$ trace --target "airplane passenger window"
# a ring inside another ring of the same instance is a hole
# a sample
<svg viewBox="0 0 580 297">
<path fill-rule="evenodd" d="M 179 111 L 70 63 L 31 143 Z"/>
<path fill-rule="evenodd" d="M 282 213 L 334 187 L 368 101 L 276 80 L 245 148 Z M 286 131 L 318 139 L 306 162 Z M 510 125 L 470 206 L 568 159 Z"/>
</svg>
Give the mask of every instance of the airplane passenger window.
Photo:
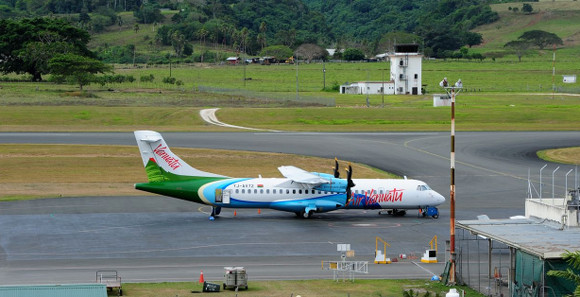
<svg viewBox="0 0 580 297">
<path fill-rule="evenodd" d="M 245 189 L 242 189 L 242 194 L 245 194 Z"/>
<path fill-rule="evenodd" d="M 289 194 L 290 193 L 288 188 L 287 190 L 286 188 L 286 194 Z"/>
<path fill-rule="evenodd" d="M 239 189 L 236 189 L 235 193 L 237 193 L 235 194 L 239 193 Z"/>
<path fill-rule="evenodd" d="M 276 189 L 271 190 L 273 191 L 273 194 L 276 194 Z"/>
<path fill-rule="evenodd" d="M 266 189 L 266 193 L 269 194 L 270 190 L 268 189 Z"/>
<path fill-rule="evenodd" d="M 254 189 L 254 194 L 257 194 L 257 189 Z"/>
<path fill-rule="evenodd" d="M 295 193 L 296 195 L 296 190 L 295 189 L 292 191 L 294 195 Z"/>
<path fill-rule="evenodd" d="M 309 190 L 305 190 L 305 194 L 308 194 Z"/>
<path fill-rule="evenodd" d="M 264 192 L 264 190 L 262 189 L 260 189 L 260 194 L 263 194 Z"/>
<path fill-rule="evenodd" d="M 300 194 L 302 194 L 302 190 L 300 188 L 299 193 Z"/>
</svg>

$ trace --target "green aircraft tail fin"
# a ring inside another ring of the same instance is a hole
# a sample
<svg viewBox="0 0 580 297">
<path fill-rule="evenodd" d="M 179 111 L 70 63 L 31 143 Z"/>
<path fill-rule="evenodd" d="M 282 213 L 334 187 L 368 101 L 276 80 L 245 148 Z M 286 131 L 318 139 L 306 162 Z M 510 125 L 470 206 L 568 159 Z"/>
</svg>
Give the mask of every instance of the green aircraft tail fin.
<svg viewBox="0 0 580 297">
<path fill-rule="evenodd" d="M 176 155 L 172 153 L 162 136 L 158 132 L 150 131 L 135 131 L 134 133 L 142 158 L 149 182 L 156 182 L 186 180 L 195 179 L 201 177 L 215 177 L 226 178 L 226 176 L 219 175 L 199 170 L 192 167 L 185 162 Z"/>
</svg>

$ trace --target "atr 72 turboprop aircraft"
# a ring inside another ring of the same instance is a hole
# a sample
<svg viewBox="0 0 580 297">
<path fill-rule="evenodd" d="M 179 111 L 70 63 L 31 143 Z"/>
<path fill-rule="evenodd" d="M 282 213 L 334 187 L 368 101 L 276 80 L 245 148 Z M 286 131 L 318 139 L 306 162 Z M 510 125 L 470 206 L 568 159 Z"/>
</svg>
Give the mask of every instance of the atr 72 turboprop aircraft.
<svg viewBox="0 0 580 297">
<path fill-rule="evenodd" d="M 404 215 L 407 209 L 419 209 L 424 216 L 428 215 L 438 218 L 437 206 L 444 202 L 445 198 L 430 188 L 426 183 L 417 180 L 403 179 L 351 179 L 352 170 L 349 164 L 346 180 L 339 178 L 338 163 L 335 158 L 334 174 L 309 172 L 293 166 L 282 166 L 278 168 L 285 178 L 233 178 L 203 171 L 193 168 L 171 152 L 160 133 L 152 131 L 134 131 L 148 178 L 148 183 L 139 183 L 135 185 L 136 189 L 212 206 L 211 220 L 218 215 L 222 208 L 266 208 L 295 213 L 300 217 L 309 218 L 315 213 L 327 212 L 339 209 L 386 209 L 388 213 L 395 215 Z"/>
</svg>

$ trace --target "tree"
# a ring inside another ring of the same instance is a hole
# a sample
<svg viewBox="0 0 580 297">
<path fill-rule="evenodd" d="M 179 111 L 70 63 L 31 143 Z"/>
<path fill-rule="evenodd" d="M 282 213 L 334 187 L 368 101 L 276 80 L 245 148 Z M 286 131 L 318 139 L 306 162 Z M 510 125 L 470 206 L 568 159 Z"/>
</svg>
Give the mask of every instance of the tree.
<svg viewBox="0 0 580 297">
<path fill-rule="evenodd" d="M 134 15 L 138 22 L 144 24 L 151 24 L 156 22 L 160 22 L 164 20 L 164 16 L 161 13 L 160 9 L 151 4 L 143 4 L 138 10 L 134 11 Z"/>
<path fill-rule="evenodd" d="M 483 41 L 483 39 L 482 34 L 474 32 L 465 32 L 462 38 L 463 41 L 464 39 L 465 44 L 467 44 L 470 48 L 474 45 L 478 45 L 482 43 Z"/>
<path fill-rule="evenodd" d="M 517 56 L 519 61 L 520 62 L 521 62 L 521 58 L 525 53 L 527 50 L 531 45 L 528 41 L 522 40 L 516 40 L 508 42 L 504 46 L 504 47 L 512 49 Z"/>
<path fill-rule="evenodd" d="M 32 75 L 34 81 L 41 81 L 43 74 L 49 73 L 49 69 L 46 65 L 48 60 L 57 54 L 72 53 L 83 56 L 90 57 L 95 56 L 87 48 L 87 44 L 90 38 L 88 32 L 73 26 L 64 19 L 46 18 L 35 18 L 31 19 L 9 20 L 11 19 L 0 20 L 0 55 L 2 62 L 0 65 L 0 71 L 4 73 L 28 73 Z"/>
<path fill-rule="evenodd" d="M 267 29 L 267 26 L 265 22 L 261 22 L 259 29 L 260 33 L 258 35 L 258 42 L 260 43 L 261 47 L 261 49 L 264 49 L 266 47 L 267 41 L 267 37 L 266 33 Z"/>
<path fill-rule="evenodd" d="M 525 13 L 526 14 L 531 14 L 533 12 L 533 8 L 531 4 L 527 3 L 524 3 L 522 6 L 522 7 L 521 11 Z"/>
<path fill-rule="evenodd" d="M 580 296 L 580 273 L 574 272 L 570 267 L 565 270 L 551 270 L 547 272 L 547 276 L 553 276 L 567 279 L 575 283 L 576 287 L 574 291 L 572 296 L 576 297 Z M 580 251 L 571 252 L 567 250 L 562 256 L 565 261 L 576 270 L 580 270 Z"/>
<path fill-rule="evenodd" d="M 364 53 L 360 50 L 355 48 L 346 48 L 343 54 L 343 59 L 347 60 L 348 61 L 352 61 L 363 60 L 365 57 Z"/>
<path fill-rule="evenodd" d="M 294 54 L 298 57 L 303 58 L 301 59 L 306 59 L 309 64 L 313 59 L 318 59 L 326 57 L 328 53 L 325 49 L 315 44 L 301 44 L 294 52 Z"/>
<path fill-rule="evenodd" d="M 74 54 L 58 54 L 48 61 L 48 66 L 52 74 L 66 78 L 71 80 L 78 84 L 81 91 L 83 90 L 83 86 L 89 84 L 95 80 L 94 74 L 99 73 L 111 72 L 112 70 L 111 66 L 94 59 Z"/>
<path fill-rule="evenodd" d="M 519 38 L 537 46 L 539 49 L 543 49 L 549 45 L 563 45 L 562 39 L 556 35 L 556 34 L 540 30 L 533 30 L 531 31 L 527 31 L 522 34 Z"/>
<path fill-rule="evenodd" d="M 260 53 L 261 56 L 270 56 L 275 58 L 278 60 L 284 61 L 285 60 L 292 56 L 293 54 L 292 50 L 288 47 L 284 45 L 272 45 L 274 46 L 269 46 L 263 49 Z"/>
</svg>

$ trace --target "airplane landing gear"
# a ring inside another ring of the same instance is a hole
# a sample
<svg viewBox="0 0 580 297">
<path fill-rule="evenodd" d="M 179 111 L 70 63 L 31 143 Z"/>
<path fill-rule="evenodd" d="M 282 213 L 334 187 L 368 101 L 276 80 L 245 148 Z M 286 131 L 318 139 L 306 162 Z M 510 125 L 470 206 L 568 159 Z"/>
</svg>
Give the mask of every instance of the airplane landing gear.
<svg viewBox="0 0 580 297">
<path fill-rule="evenodd" d="M 216 216 L 217 217 L 220 213 L 221 211 L 221 207 L 212 207 L 212 212 L 209 218 L 210 221 L 214 221 Z"/>
<path fill-rule="evenodd" d="M 303 210 L 299 212 L 296 212 L 297 217 L 298 217 L 302 218 L 307 219 L 311 218 L 314 212 L 313 210 L 309 210 L 307 213 L 305 210 Z"/>
</svg>

